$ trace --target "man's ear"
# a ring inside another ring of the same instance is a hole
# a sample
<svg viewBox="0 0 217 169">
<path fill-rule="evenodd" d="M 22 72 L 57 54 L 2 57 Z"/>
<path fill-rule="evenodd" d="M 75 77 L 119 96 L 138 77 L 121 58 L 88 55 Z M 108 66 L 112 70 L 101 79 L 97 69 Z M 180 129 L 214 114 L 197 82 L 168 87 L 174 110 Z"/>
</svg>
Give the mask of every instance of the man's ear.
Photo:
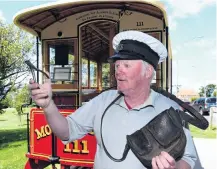
<svg viewBox="0 0 217 169">
<path fill-rule="evenodd" d="M 153 78 L 152 77 L 154 71 L 154 68 L 150 65 L 149 64 L 146 68 L 146 73 L 145 74 L 147 79 Z"/>
</svg>

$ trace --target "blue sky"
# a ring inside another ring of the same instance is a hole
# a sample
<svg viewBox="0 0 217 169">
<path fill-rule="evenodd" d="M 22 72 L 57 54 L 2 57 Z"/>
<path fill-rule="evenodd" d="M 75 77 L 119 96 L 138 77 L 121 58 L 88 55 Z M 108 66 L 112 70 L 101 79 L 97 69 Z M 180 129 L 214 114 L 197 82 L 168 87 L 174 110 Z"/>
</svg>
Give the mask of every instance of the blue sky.
<svg viewBox="0 0 217 169">
<path fill-rule="evenodd" d="M 171 40 L 173 55 L 173 85 L 181 85 L 180 88 L 183 89 L 194 89 L 196 92 L 202 86 L 206 85 L 210 83 L 216 83 L 216 63 L 217 65 L 216 58 L 216 0 L 164 0 L 162 1 L 165 5 L 168 15 L 170 36 Z M 20 10 L 37 5 L 43 4 L 49 1 L 8 1 L 0 0 L 0 18 L 3 19 L 7 23 L 12 23 L 14 15 Z M 176 91 L 176 87 L 174 87 L 174 91 Z"/>
</svg>

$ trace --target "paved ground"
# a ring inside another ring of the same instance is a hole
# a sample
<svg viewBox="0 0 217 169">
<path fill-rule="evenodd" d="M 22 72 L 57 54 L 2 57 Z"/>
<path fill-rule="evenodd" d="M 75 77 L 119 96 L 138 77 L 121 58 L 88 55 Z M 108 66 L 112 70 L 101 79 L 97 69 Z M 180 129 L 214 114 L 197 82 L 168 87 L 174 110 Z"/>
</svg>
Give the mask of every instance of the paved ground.
<svg viewBox="0 0 217 169">
<path fill-rule="evenodd" d="M 212 125 L 215 126 L 217 126 L 217 113 L 213 113 L 212 121 Z M 211 116 L 210 115 L 206 116 L 208 115 L 204 116 L 209 122 L 210 125 L 211 123 Z"/>
<path fill-rule="evenodd" d="M 201 163 L 204 169 L 217 169 L 217 140 L 215 139 L 206 139 L 194 138 L 195 145 L 197 149 L 199 157 L 201 161 Z"/>
</svg>

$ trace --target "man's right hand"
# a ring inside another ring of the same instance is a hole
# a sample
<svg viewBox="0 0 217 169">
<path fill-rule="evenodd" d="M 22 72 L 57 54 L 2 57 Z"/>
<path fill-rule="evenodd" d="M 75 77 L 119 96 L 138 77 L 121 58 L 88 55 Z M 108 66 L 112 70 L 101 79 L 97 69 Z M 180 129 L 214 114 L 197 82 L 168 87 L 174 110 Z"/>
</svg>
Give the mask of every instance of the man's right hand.
<svg viewBox="0 0 217 169">
<path fill-rule="evenodd" d="M 30 79 L 28 87 L 29 87 L 31 97 L 34 102 L 39 106 L 43 108 L 47 108 L 51 102 L 52 100 L 52 90 L 51 83 L 50 79 L 46 79 L 44 83 L 39 85 L 39 84 L 34 81 L 35 80 Z"/>
</svg>

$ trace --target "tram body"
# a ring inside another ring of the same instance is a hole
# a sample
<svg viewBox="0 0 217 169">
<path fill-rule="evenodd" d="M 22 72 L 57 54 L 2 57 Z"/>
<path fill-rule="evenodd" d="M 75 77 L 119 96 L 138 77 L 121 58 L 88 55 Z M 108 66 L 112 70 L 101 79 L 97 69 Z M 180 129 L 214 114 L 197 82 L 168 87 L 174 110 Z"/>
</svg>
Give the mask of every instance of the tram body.
<svg viewBox="0 0 217 169">
<path fill-rule="evenodd" d="M 50 73 L 52 83 L 53 99 L 59 110 L 65 116 L 71 114 L 78 108 L 107 88 L 115 86 L 114 70 L 114 66 L 106 61 L 114 52 L 112 46 L 112 38 L 119 32 L 127 30 L 137 30 L 145 32 L 158 39 L 168 48 L 168 57 L 166 62 L 160 64 L 156 71 L 156 75 L 152 84 L 163 88 L 168 91 L 172 92 L 172 59 L 169 41 L 169 37 L 167 17 L 162 4 L 146 0 L 128 1 L 113 1 L 105 0 L 93 1 L 75 0 L 73 1 L 60 1 L 39 6 L 24 10 L 18 13 L 14 19 L 14 23 L 21 28 L 36 36 L 37 42 L 37 67 Z M 84 138 L 65 145 L 53 134 L 49 126 L 46 122 L 42 109 L 36 107 L 31 109 L 28 118 L 28 151 L 26 155 L 28 159 L 24 169 L 43 168 L 51 164 L 54 166 L 58 162 L 62 168 L 69 168 L 69 166 L 80 166 L 92 168 L 96 149 L 96 140 L 93 132 L 86 135 Z M 41 76 L 37 72 L 37 80 L 40 84 L 45 77 Z M 41 51 L 41 56 L 38 52 Z"/>
</svg>

